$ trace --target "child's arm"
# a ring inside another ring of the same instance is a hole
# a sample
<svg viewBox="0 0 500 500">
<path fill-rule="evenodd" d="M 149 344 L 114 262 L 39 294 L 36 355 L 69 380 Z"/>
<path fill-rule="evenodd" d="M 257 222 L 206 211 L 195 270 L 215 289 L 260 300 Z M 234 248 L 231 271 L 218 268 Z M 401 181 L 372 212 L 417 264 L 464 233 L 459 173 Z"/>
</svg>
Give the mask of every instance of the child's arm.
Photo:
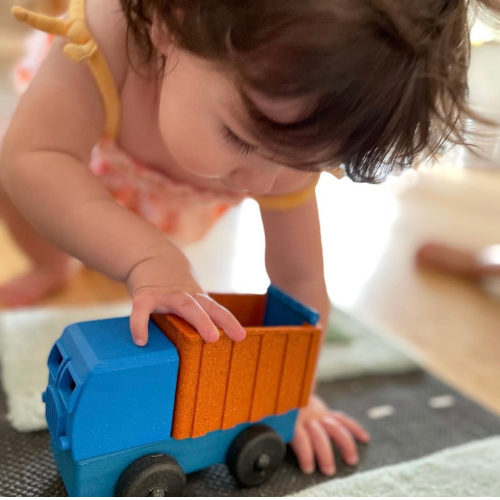
<svg viewBox="0 0 500 500">
<path fill-rule="evenodd" d="M 314 198 L 301 206 L 291 210 L 277 212 L 261 210 L 266 238 L 266 267 L 272 283 L 277 285 L 290 294 L 320 312 L 320 321 L 325 329 L 327 324 L 330 305 L 324 279 L 323 258 L 317 203 Z M 337 444 L 345 461 L 352 466 L 359 460 L 355 439 L 366 443 L 370 438 L 365 430 L 353 420 L 337 412 L 332 412 L 319 397 L 313 394 L 307 406 L 300 411 L 295 430 L 294 438 L 291 444 L 302 470 L 307 473 L 313 472 L 316 460 L 321 471 L 327 475 L 333 475 L 335 471 L 335 462 L 331 439 Z"/>
<path fill-rule="evenodd" d="M 95 83 L 85 65 L 72 63 L 63 53 L 63 41 L 56 40 L 50 54 L 21 101 L 4 141 L 0 159 L 0 174 L 3 185 L 21 212 L 39 232 L 65 251 L 114 279 L 126 281 L 134 300 L 131 325 L 134 338 L 139 344 L 146 343 L 149 316 L 151 312 L 173 312 L 183 317 L 195 327 L 206 340 L 216 340 L 219 334 L 216 325 L 222 328 L 237 340 L 244 336 L 244 331 L 233 316 L 203 293 L 192 274 L 190 264 L 180 250 L 168 240 L 163 233 L 136 215 L 117 204 L 90 171 L 88 167 L 91 151 L 103 132 L 104 120 L 102 102 Z M 126 57 L 113 57 L 113 48 L 103 42 L 100 47 L 111 52 L 106 54 L 119 89 L 125 77 L 126 67 L 115 61 L 127 61 Z M 109 23 L 107 32 L 112 40 L 117 39 L 112 29 L 121 29 L 116 23 Z"/>
<path fill-rule="evenodd" d="M 261 210 L 266 240 L 266 268 L 271 282 L 310 307 L 316 309 L 320 314 L 320 323 L 326 327 L 330 305 L 325 283 L 322 247 L 318 212 L 316 198 L 314 197 L 306 203 L 294 209 L 279 211 L 269 211 Z"/>
</svg>

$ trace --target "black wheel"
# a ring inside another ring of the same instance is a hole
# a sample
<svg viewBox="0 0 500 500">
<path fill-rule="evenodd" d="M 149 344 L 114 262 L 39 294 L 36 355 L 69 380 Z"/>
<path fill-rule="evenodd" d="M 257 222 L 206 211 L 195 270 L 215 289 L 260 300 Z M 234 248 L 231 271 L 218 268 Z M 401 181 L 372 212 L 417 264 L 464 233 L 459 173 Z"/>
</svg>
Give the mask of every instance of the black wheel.
<svg viewBox="0 0 500 500">
<path fill-rule="evenodd" d="M 232 475 L 241 486 L 248 487 L 261 485 L 273 476 L 282 463 L 286 452 L 286 448 L 285 444 L 281 438 L 274 430 L 267 426 L 259 424 L 248 428 L 238 435 L 232 443 L 228 451 L 227 458 L 227 464 Z"/>
<path fill-rule="evenodd" d="M 186 484 L 186 478 L 178 462 L 172 456 L 161 454 L 155 454 L 142 457 L 131 464 L 122 474 L 117 482 L 115 489 L 115 496 L 126 497 L 145 497 L 149 496 L 156 497 L 162 497 L 183 496 L 184 489 Z"/>
</svg>

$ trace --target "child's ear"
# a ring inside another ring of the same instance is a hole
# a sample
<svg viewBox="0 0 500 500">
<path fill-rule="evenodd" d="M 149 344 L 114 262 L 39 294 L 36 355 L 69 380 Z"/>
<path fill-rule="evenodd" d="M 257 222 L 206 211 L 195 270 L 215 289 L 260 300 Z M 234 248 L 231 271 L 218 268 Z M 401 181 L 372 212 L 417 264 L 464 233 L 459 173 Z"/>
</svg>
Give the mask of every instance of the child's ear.
<svg viewBox="0 0 500 500">
<path fill-rule="evenodd" d="M 151 41 L 156 49 L 159 53 L 166 56 L 170 52 L 172 47 L 174 44 L 174 40 L 168 32 L 167 28 L 156 19 L 153 22 L 150 31 L 150 35 Z"/>
</svg>

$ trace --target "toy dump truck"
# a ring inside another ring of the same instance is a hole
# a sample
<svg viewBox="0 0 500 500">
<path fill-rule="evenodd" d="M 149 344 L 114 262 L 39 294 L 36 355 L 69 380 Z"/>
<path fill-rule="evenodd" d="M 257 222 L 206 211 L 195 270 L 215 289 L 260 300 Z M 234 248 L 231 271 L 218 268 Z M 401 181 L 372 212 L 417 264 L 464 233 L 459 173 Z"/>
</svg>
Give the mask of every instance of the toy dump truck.
<svg viewBox="0 0 500 500">
<path fill-rule="evenodd" d="M 318 314 L 271 286 L 266 295 L 213 295 L 214 299 L 229 309 L 246 329 L 248 338 L 239 343 L 231 341 L 222 331 L 220 341 L 207 344 L 186 321 L 175 315 L 153 315 L 149 327 L 149 341 L 146 347 L 139 347 L 132 343 L 128 317 L 81 323 L 69 326 L 54 346 L 48 359 L 49 381 L 44 399 L 54 455 L 69 496 L 181 496 L 186 482 L 185 475 L 217 463 L 225 463 L 241 486 L 255 486 L 263 483 L 278 469 L 285 455 L 285 446 L 292 438 L 298 408 L 306 404 L 312 385 L 320 337 Z"/>
</svg>

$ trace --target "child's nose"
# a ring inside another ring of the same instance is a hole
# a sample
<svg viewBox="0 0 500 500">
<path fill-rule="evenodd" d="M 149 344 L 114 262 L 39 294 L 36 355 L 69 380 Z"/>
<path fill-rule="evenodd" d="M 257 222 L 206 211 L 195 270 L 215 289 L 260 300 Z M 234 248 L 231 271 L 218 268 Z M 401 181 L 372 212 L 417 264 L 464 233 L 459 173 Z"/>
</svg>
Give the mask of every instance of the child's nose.
<svg viewBox="0 0 500 500">
<path fill-rule="evenodd" d="M 255 167 L 242 167 L 234 170 L 230 176 L 231 182 L 239 189 L 251 192 L 253 194 L 257 194 L 261 195 L 269 193 L 272 189 L 279 174 L 278 169 L 273 169 L 267 168 L 266 170 Z"/>
</svg>

